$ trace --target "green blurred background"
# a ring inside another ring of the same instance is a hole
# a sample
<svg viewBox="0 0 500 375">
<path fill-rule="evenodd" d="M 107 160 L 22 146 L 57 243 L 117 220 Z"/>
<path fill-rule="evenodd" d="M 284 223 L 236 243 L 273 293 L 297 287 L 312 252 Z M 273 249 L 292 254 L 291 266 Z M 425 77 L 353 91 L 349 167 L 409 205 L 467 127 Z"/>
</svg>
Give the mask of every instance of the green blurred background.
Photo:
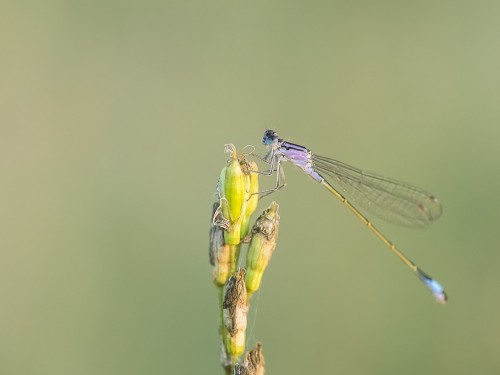
<svg viewBox="0 0 500 375">
<path fill-rule="evenodd" d="M 259 212 L 273 199 L 280 203 L 281 225 L 279 245 L 265 276 L 262 292 L 253 299 L 248 342 L 262 341 L 269 374 L 500 374 L 500 257 L 498 246 L 500 103 L 500 2 L 496 1 L 457 2 L 343 1 L 15 1 L 3 0 L 0 11 L 0 373 L 49 375 L 170 374 L 223 374 L 218 362 L 217 299 L 208 262 L 208 233 L 213 192 L 221 168 L 225 165 L 224 143 L 233 143 L 239 148 L 252 143 L 263 154 L 260 141 L 265 128 L 276 129 L 281 136 L 339 160 L 424 187 L 442 199 L 444 216 L 429 229 L 415 232 L 373 220 L 408 255 L 445 286 L 451 301 L 440 307 L 396 257 L 341 204 L 291 166 L 286 166 L 288 187 L 262 201 Z"/>
</svg>

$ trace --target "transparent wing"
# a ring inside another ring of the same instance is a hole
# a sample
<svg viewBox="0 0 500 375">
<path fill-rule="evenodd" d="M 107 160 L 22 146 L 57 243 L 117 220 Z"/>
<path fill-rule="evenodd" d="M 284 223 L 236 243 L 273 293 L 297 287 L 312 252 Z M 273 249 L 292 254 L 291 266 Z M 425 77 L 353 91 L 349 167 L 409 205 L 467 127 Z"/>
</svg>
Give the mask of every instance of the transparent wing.
<svg viewBox="0 0 500 375">
<path fill-rule="evenodd" d="M 336 160 L 317 155 L 312 155 L 313 167 L 340 193 L 352 204 L 369 212 L 389 222 L 413 228 L 423 228 L 428 226 L 441 215 L 442 211 L 441 205 L 437 198 L 425 191 L 417 187 L 401 182 L 364 171 Z"/>
</svg>

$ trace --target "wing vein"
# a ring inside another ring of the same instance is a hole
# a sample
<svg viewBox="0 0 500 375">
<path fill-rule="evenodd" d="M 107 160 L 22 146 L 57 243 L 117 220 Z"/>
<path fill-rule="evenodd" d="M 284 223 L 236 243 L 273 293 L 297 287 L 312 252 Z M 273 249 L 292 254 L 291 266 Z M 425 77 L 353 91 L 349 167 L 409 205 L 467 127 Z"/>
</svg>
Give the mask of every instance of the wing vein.
<svg viewBox="0 0 500 375">
<path fill-rule="evenodd" d="M 314 154 L 312 158 L 314 168 L 330 183 L 353 204 L 389 222 L 413 228 L 423 228 L 428 226 L 441 215 L 442 209 L 438 199 L 422 189 L 409 184 L 364 171 L 339 161 Z"/>
</svg>

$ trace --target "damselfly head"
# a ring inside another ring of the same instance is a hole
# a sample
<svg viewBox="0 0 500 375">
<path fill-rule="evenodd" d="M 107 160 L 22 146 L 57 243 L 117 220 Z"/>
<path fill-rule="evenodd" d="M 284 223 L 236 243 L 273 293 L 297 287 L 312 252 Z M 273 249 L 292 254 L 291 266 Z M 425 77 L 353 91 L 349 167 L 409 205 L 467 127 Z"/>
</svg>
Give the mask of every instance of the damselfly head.
<svg viewBox="0 0 500 375">
<path fill-rule="evenodd" d="M 271 130 L 266 130 L 266 132 L 265 132 L 262 140 L 262 144 L 268 146 L 268 145 L 272 146 L 278 143 L 279 139 L 277 134 L 275 131 Z"/>
</svg>

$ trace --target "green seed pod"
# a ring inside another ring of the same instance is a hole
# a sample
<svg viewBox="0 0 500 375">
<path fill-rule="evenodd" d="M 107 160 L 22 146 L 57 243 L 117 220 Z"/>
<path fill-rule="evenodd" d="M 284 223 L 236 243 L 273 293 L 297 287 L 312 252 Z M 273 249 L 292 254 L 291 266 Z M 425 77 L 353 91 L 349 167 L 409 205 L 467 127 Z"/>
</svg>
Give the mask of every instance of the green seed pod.
<svg viewBox="0 0 500 375">
<path fill-rule="evenodd" d="M 245 214 L 248 216 L 251 216 L 257 208 L 258 200 L 259 183 L 258 178 L 258 165 L 253 161 L 248 164 L 248 167 L 246 177 L 246 195 L 245 197 L 247 202 Z"/>
<path fill-rule="evenodd" d="M 249 163 L 243 160 L 242 164 L 242 168 L 245 174 L 245 199 L 246 203 L 245 212 L 242 219 L 240 234 L 241 239 L 245 238 L 249 232 L 250 226 L 250 219 L 256 208 L 258 203 L 258 191 L 259 187 L 258 180 L 258 173 L 254 173 L 258 171 L 258 165 L 253 161 Z"/>
<path fill-rule="evenodd" d="M 233 155 L 233 159 L 227 167 L 224 179 L 224 196 L 226 201 L 228 214 L 228 219 L 233 223 L 237 222 L 244 211 L 245 201 L 245 175 L 244 175 L 239 162 L 236 156 L 236 152 L 234 149 Z"/>
<path fill-rule="evenodd" d="M 245 216 L 247 215 L 243 216 L 241 221 L 240 236 L 240 240 L 245 243 L 246 239 L 246 237 L 248 234 L 250 227 L 250 222 L 251 216 Z"/>
<path fill-rule="evenodd" d="M 237 158 L 236 150 L 233 145 L 227 145 L 226 150 L 232 151 L 233 159 L 229 165 L 222 169 L 218 184 L 218 189 L 221 200 L 222 215 L 227 223 L 225 227 L 224 238 L 226 244 L 233 245 L 238 245 L 240 242 L 241 225 L 243 220 L 246 204 L 245 197 L 245 175 Z"/>
<path fill-rule="evenodd" d="M 279 207 L 276 202 L 272 202 L 268 209 L 263 212 L 257 220 L 252 229 L 252 236 L 247 255 L 247 270 L 245 279 L 248 296 L 255 292 L 259 288 L 263 274 L 268 264 L 275 249 L 278 236 L 279 222 L 280 219 L 277 211 Z"/>
<path fill-rule="evenodd" d="M 230 245 L 236 245 L 240 244 L 240 240 L 241 224 L 242 220 L 232 224 L 229 231 L 225 231 L 224 234 L 224 238 L 226 243 Z"/>
<path fill-rule="evenodd" d="M 258 290 L 263 276 L 264 271 L 268 264 L 273 247 L 266 242 L 262 235 L 257 235 L 252 238 L 247 256 L 247 268 L 246 285 L 249 296 L 253 293 Z"/>
</svg>

